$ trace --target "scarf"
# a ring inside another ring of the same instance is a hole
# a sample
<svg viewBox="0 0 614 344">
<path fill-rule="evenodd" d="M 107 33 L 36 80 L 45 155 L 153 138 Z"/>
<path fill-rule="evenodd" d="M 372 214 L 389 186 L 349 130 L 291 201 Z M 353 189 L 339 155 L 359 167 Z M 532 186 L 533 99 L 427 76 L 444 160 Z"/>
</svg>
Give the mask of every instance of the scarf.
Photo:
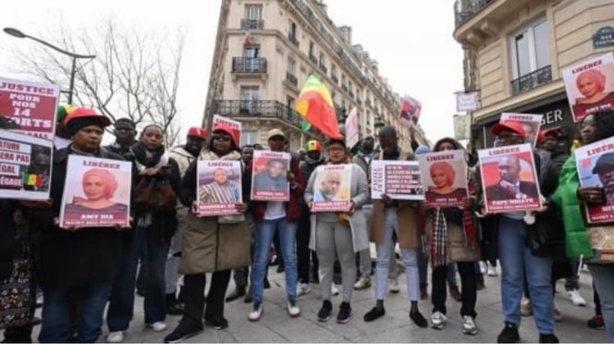
<svg viewBox="0 0 614 344">
<path fill-rule="evenodd" d="M 241 154 L 237 151 L 233 150 L 226 154 L 226 155 L 219 157 L 214 151 L 210 150 L 202 150 L 198 158 L 200 160 L 218 160 L 229 161 L 240 160 L 242 163 Z"/>
<path fill-rule="evenodd" d="M 433 269 L 439 266 L 447 265 L 447 251 L 448 233 L 447 222 L 441 207 L 435 208 L 435 213 L 432 219 L 432 240 L 430 252 L 432 265 Z M 472 210 L 463 207 L 463 232 L 465 239 L 466 246 L 473 249 L 477 244 L 477 239 L 474 220 Z M 475 194 L 475 180 L 469 168 L 467 171 L 467 179 L 469 195 Z"/>
<path fill-rule="evenodd" d="M 165 146 L 160 146 L 157 150 L 153 151 L 148 150 L 140 141 L 131 148 L 131 150 L 135 157 L 135 162 L 138 169 L 140 171 L 147 168 L 157 168 L 168 165 L 169 161 L 169 157 L 164 147 Z"/>
</svg>

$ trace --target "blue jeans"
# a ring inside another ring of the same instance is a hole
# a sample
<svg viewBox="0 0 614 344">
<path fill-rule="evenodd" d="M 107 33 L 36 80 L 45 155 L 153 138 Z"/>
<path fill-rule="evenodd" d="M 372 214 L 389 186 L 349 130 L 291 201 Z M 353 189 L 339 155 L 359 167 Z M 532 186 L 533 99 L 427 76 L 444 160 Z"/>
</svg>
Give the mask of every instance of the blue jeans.
<svg viewBox="0 0 614 344">
<path fill-rule="evenodd" d="M 505 322 L 521 325 L 520 307 L 523 291 L 524 278 L 526 273 L 537 328 L 540 334 L 552 334 L 554 330 L 553 307 L 553 292 L 551 282 L 552 259 L 536 257 L 532 255 L 530 250 L 525 244 L 527 232 L 526 224 L 522 219 L 518 220 L 500 215 L 498 245 L 502 274 L 501 283 L 502 310 L 505 317 Z"/>
<path fill-rule="evenodd" d="M 265 273 L 268 265 L 270 248 L 276 231 L 279 236 L 282 256 L 285 266 L 286 290 L 288 301 L 294 301 L 296 297 L 297 279 L 298 277 L 296 255 L 296 238 L 297 222 L 290 223 L 284 218 L 272 220 L 259 220 L 256 224 L 256 258 L 253 265 L 251 278 L 254 304 L 261 304 L 263 300 L 263 294 Z"/>
<path fill-rule="evenodd" d="M 42 312 L 42 322 L 39 337 L 39 342 L 44 343 L 68 343 L 70 336 L 71 319 L 70 314 L 70 298 L 76 293 L 81 294 L 81 304 L 78 334 L 79 342 L 96 342 L 102 333 L 101 327 L 103 322 L 103 316 L 106 303 L 111 289 L 111 284 L 99 286 L 92 286 L 74 289 L 43 289 L 44 301 Z"/>
<path fill-rule="evenodd" d="M 107 323 L 110 332 L 124 331 L 128 329 L 133 314 L 137 265 L 142 246 L 146 244 L 147 252 L 147 268 L 144 304 L 145 324 L 151 324 L 165 321 L 166 315 L 166 301 L 165 270 L 167 255 L 170 243 L 161 239 L 151 228 L 137 227 L 134 240 L 124 247 L 121 268 L 114 282 L 107 313 Z"/>
<path fill-rule="evenodd" d="M 589 268 L 593 278 L 595 286 L 599 296 L 601 305 L 601 309 L 606 329 L 608 334 L 608 338 L 610 342 L 614 342 L 614 264 L 589 264 Z"/>
</svg>

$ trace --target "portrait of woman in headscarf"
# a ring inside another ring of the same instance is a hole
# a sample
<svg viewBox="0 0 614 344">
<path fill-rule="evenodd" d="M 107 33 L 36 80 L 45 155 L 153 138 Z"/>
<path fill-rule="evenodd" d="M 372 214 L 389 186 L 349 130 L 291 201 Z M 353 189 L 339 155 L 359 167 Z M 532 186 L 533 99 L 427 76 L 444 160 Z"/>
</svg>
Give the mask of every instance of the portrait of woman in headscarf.
<svg viewBox="0 0 614 344">
<path fill-rule="evenodd" d="M 425 195 L 427 202 L 434 201 L 439 198 L 461 198 L 467 194 L 467 190 L 463 188 L 458 188 L 454 186 L 454 183 L 456 174 L 454 168 L 449 163 L 440 161 L 441 162 L 436 162 L 431 165 L 429 170 L 431 179 L 433 185 L 429 186 Z"/>
<path fill-rule="evenodd" d="M 117 190 L 118 184 L 117 180 L 113 174 L 108 170 L 95 168 L 87 171 L 83 174 L 82 185 L 83 195 L 86 197 L 75 196 L 72 201 L 66 205 L 65 212 L 65 216 L 71 216 L 87 214 L 112 214 L 114 215 L 127 214 L 128 209 L 127 205 L 115 202 L 113 199 Z"/>
<path fill-rule="evenodd" d="M 582 97 L 577 98 L 573 107 L 573 111 L 578 117 L 582 117 L 589 113 L 605 107 L 614 107 L 614 91 L 606 92 L 606 75 L 597 69 L 590 69 L 579 74 L 576 79 L 576 86 Z"/>
</svg>

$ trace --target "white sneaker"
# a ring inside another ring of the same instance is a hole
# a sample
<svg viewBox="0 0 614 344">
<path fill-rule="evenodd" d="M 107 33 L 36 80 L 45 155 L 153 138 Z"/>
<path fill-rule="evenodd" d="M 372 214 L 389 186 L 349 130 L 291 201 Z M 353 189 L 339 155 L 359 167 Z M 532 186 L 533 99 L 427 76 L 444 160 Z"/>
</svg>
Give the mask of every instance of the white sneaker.
<svg viewBox="0 0 614 344">
<path fill-rule="evenodd" d="M 299 297 L 307 294 L 311 292 L 311 288 L 310 288 L 309 284 L 305 283 L 298 283 L 297 286 L 297 297 Z"/>
<path fill-rule="evenodd" d="M 117 331 L 115 332 L 111 332 L 107 335 L 106 342 L 109 343 L 122 343 L 124 340 L 124 335 L 123 331 Z"/>
<path fill-rule="evenodd" d="M 334 283 L 331 286 L 331 292 L 333 296 L 337 296 L 341 293 L 340 292 L 337 287 L 336 287 Z"/>
<path fill-rule="evenodd" d="M 161 332 L 166 330 L 167 328 L 167 327 L 166 323 L 162 322 L 155 322 L 152 324 L 146 324 L 147 329 L 148 328 L 150 328 L 155 332 Z"/>
<path fill-rule="evenodd" d="M 360 277 L 358 281 L 354 284 L 354 289 L 357 290 L 362 290 L 370 287 L 371 286 L 371 282 L 370 277 Z"/>
<path fill-rule="evenodd" d="M 482 275 L 486 274 L 487 272 L 488 267 L 486 263 L 487 262 L 481 261 L 479 263 L 480 267 L 480 271 Z"/>
<path fill-rule="evenodd" d="M 463 316 L 463 333 L 466 334 L 470 335 L 474 335 L 478 333 L 478 331 L 477 327 L 473 318 L 469 316 Z"/>
<path fill-rule="evenodd" d="M 587 303 L 586 301 L 581 295 L 577 289 L 575 289 L 573 290 L 568 292 L 568 294 L 573 304 L 577 306 L 583 307 L 587 305 Z"/>
<path fill-rule="evenodd" d="M 248 320 L 254 322 L 260 320 L 261 317 L 263 312 L 263 308 L 262 305 L 254 305 L 254 306 L 253 310 L 249 313 L 248 318 Z"/>
<path fill-rule="evenodd" d="M 431 317 L 431 327 L 434 329 L 443 329 L 447 320 L 447 316 L 442 313 L 438 311 L 434 313 L 433 313 Z"/>
<path fill-rule="evenodd" d="M 491 277 L 496 276 L 497 276 L 497 272 L 496 267 L 493 266 L 489 264 L 488 267 L 487 271 L 487 275 Z"/>
<path fill-rule="evenodd" d="M 400 292 L 400 287 L 398 282 L 398 278 L 394 277 L 395 278 L 389 278 L 389 292 L 395 294 Z"/>
<path fill-rule="evenodd" d="M 290 317 L 296 317 L 300 316 L 301 312 L 299 307 L 296 303 L 294 300 L 294 302 L 290 301 L 287 305 L 287 310 Z"/>
</svg>

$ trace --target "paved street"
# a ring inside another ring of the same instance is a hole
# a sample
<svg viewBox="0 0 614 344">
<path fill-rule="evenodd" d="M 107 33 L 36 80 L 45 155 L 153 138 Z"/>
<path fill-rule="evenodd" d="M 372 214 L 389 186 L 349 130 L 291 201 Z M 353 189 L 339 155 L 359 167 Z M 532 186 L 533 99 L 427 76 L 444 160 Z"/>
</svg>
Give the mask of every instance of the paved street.
<svg viewBox="0 0 614 344">
<path fill-rule="evenodd" d="M 486 288 L 479 291 L 477 309 L 478 315 L 477 322 L 480 332 L 475 337 L 462 334 L 459 312 L 460 304 L 448 298 L 448 314 L 450 318 L 444 330 L 420 329 L 411 322 L 408 316 L 409 305 L 406 299 L 406 288 L 403 282 L 400 294 L 390 296 L 386 301 L 386 316 L 371 323 L 365 323 L 361 318 L 374 304 L 373 289 L 355 292 L 353 302 L 353 319 L 349 324 L 339 325 L 332 319 L 327 323 L 317 322 L 316 314 L 321 304 L 317 285 L 312 284 L 312 292 L 298 299 L 303 315 L 294 319 L 289 318 L 285 309 L 284 274 L 275 273 L 275 267 L 271 267 L 269 278 L 272 284 L 271 289 L 265 291 L 264 315 L 258 323 L 251 323 L 246 319 L 252 305 L 245 304 L 242 299 L 226 304 L 226 316 L 230 324 L 229 328 L 219 331 L 208 327 L 199 335 L 188 340 L 188 342 L 493 342 L 502 328 L 503 320 L 500 309 L 499 277 L 485 277 Z M 586 327 L 586 320 L 592 316 L 594 310 L 590 275 L 583 272 L 581 278 L 581 293 L 589 303 L 589 307 L 576 307 L 568 299 L 561 280 L 558 286 L 559 291 L 556 295 L 556 305 L 564 315 L 564 319 L 556 324 L 556 333 L 563 342 L 607 342 L 604 331 L 593 330 Z M 161 342 L 164 336 L 172 330 L 180 317 L 168 317 L 169 329 L 163 333 L 156 333 L 143 327 L 142 298 L 138 297 L 135 318 L 126 336 L 126 342 Z M 520 328 L 522 342 L 536 342 L 538 337 L 532 317 L 525 317 Z M 425 317 L 430 318 L 430 300 L 422 300 L 419 306 Z M 338 296 L 333 298 L 335 316 L 342 297 Z M 228 292 L 232 291 L 234 285 L 232 280 Z M 404 281 L 404 275 L 401 275 L 400 282 Z M 105 327 L 104 336 L 108 333 Z"/>
</svg>

